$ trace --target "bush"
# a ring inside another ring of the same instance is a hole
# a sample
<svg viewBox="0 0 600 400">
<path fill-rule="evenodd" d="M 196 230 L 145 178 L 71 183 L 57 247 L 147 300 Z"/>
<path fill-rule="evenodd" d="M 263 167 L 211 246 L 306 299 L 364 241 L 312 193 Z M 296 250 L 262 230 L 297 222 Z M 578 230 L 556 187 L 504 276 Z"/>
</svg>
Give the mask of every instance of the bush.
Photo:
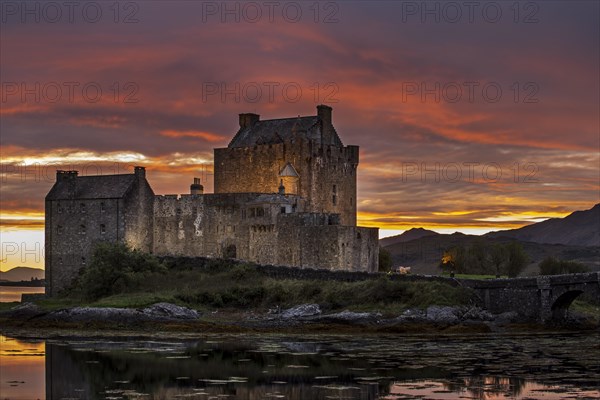
<svg viewBox="0 0 600 400">
<path fill-rule="evenodd" d="M 93 301 L 103 297 L 120 293 L 137 288 L 140 284 L 149 274 L 159 272 L 166 272 L 166 268 L 161 264 L 155 256 L 131 249 L 122 243 L 103 243 L 96 246 L 93 253 L 91 262 L 89 266 L 81 269 L 78 277 L 71 291 L 78 293 L 85 299 Z"/>
<path fill-rule="evenodd" d="M 542 275 L 551 275 L 566 274 L 588 272 L 589 270 L 585 265 L 573 261 L 569 261 L 559 260 L 553 257 L 548 257 L 539 263 L 540 273 Z"/>
</svg>

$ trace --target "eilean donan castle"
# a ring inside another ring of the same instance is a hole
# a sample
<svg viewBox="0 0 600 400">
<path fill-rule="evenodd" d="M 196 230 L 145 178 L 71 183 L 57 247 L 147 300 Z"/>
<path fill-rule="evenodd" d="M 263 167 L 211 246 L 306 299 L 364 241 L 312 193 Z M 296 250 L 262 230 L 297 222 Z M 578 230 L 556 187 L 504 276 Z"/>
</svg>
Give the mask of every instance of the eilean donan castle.
<svg viewBox="0 0 600 400">
<path fill-rule="evenodd" d="M 46 265 L 47 295 L 54 295 L 69 284 L 79 271 L 89 263 L 95 245 L 100 242 L 124 242 L 133 248 L 158 255 L 234 258 L 259 263 L 294 267 L 375 272 L 378 264 L 378 228 L 356 227 L 358 146 L 344 146 L 332 123 L 332 108 L 320 104 L 315 116 L 262 120 L 255 114 L 240 114 L 239 129 L 227 147 L 214 150 L 214 194 L 204 194 L 200 179 L 195 179 L 189 194 L 175 195 L 155 195 L 146 178 L 145 167 L 135 167 L 134 174 L 79 176 L 77 171 L 57 171 L 56 182 L 46 197 L 45 214 Z"/>
</svg>

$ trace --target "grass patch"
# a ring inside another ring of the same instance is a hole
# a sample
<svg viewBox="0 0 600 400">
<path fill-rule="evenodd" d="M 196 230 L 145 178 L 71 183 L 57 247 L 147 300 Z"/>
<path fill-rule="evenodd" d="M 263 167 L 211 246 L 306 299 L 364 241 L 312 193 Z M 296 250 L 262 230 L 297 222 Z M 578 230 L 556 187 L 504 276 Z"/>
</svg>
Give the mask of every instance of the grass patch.
<svg viewBox="0 0 600 400">
<path fill-rule="evenodd" d="M 162 260 L 151 269 L 136 267 L 139 273 L 130 269 L 126 280 L 119 280 L 119 285 L 112 290 L 107 285 L 95 288 L 107 294 L 91 299 L 80 279 L 71 290 L 67 290 L 60 298 L 40 301 L 43 308 L 52 309 L 74 306 L 141 308 L 159 302 L 168 302 L 186 306 L 199 310 L 250 310 L 265 311 L 271 308 L 286 308 L 307 303 L 318 303 L 326 312 L 347 309 L 358 311 L 379 311 L 385 313 L 397 313 L 407 308 L 423 308 L 433 305 L 458 305 L 467 304 L 472 296 L 470 290 L 440 282 L 391 280 L 386 274 L 375 278 L 352 282 L 328 280 L 277 278 L 268 275 L 268 271 L 254 264 L 208 259 L 171 258 Z M 102 270 L 113 276 L 106 263 L 101 263 Z M 122 283 L 131 282 L 130 286 Z"/>
<path fill-rule="evenodd" d="M 9 310 L 10 309 L 21 304 L 20 302 L 0 302 L 0 312 L 3 311 Z"/>
<path fill-rule="evenodd" d="M 575 299 L 569 308 L 569 310 L 583 315 L 593 320 L 600 321 L 600 304 L 596 304 L 589 302 L 584 299 Z"/>
</svg>

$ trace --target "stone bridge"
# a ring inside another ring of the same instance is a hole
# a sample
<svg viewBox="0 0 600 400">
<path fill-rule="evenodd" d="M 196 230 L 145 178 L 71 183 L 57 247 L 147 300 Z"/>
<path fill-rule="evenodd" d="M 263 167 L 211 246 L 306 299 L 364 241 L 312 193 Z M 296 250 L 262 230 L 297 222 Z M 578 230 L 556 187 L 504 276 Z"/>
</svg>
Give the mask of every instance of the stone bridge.
<svg viewBox="0 0 600 400">
<path fill-rule="evenodd" d="M 578 296 L 584 293 L 600 302 L 600 272 L 587 273 L 506 279 L 478 280 L 461 279 L 457 280 L 461 285 L 473 289 L 479 297 L 482 306 L 493 313 L 500 313 L 513 310 L 522 316 L 542 322 L 548 322 L 552 320 L 560 320 L 566 317 L 569 306 Z"/>
</svg>

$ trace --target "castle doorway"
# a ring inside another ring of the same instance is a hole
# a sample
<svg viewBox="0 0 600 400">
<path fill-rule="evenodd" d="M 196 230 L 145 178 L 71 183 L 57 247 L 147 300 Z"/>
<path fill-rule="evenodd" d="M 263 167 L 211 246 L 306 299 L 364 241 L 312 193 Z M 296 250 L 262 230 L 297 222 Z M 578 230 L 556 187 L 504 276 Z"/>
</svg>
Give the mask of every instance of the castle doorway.
<svg viewBox="0 0 600 400">
<path fill-rule="evenodd" d="M 223 257 L 226 259 L 234 259 L 237 257 L 236 246 L 232 244 L 232 245 L 227 246 L 224 250 L 224 252 Z"/>
</svg>

